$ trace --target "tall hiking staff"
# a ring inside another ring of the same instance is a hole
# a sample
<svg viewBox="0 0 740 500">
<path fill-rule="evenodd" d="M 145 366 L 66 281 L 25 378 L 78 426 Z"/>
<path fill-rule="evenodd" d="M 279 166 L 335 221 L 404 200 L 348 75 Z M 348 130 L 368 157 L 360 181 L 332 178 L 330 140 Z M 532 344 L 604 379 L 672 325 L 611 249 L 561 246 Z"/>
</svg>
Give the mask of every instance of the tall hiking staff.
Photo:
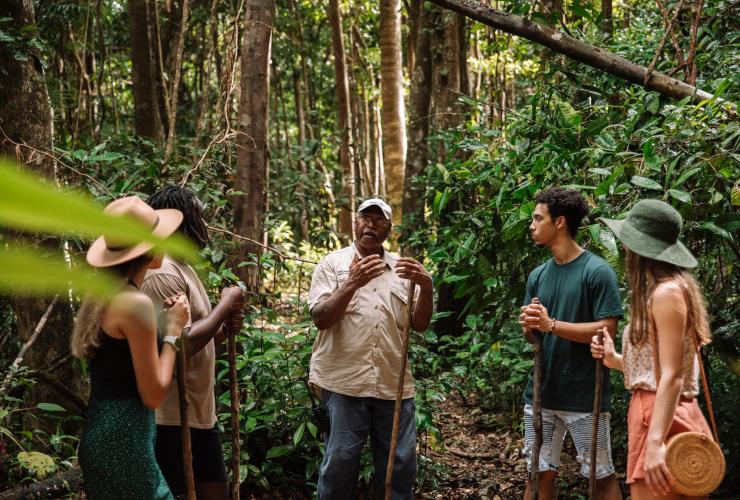
<svg viewBox="0 0 740 500">
<path fill-rule="evenodd" d="M 592 416 L 592 433 L 589 466 L 589 500 L 596 500 L 596 463 L 598 439 L 598 434 L 602 395 L 603 359 L 599 358 L 595 360 L 595 378 L 594 401 Z M 597 329 L 597 341 L 599 345 L 603 345 L 604 335 L 604 329 Z"/>
<path fill-rule="evenodd" d="M 407 291 L 407 317 L 403 332 L 403 341 L 401 366 L 398 381 L 397 392 L 395 401 L 393 421 L 391 440 L 385 482 L 385 500 L 391 500 L 392 496 L 392 487 L 393 471 L 397 448 L 398 434 L 404 384 L 405 374 L 407 363 L 410 332 L 410 328 L 413 312 L 413 303 L 416 284 L 409 280 Z"/>
<path fill-rule="evenodd" d="M 188 500 L 196 500 L 195 482 L 192 464 L 193 457 L 189 421 L 189 397 L 187 391 L 187 382 L 186 378 L 187 368 L 187 353 L 183 342 L 178 351 L 176 364 L 178 388 L 178 392 L 181 426 L 182 454 L 184 475 Z M 189 329 L 185 329 L 182 334 L 186 337 Z"/>
<path fill-rule="evenodd" d="M 542 333 L 538 331 L 532 331 L 533 341 L 534 360 L 533 381 L 533 418 L 534 440 L 532 452 L 531 466 L 531 470 L 529 478 L 531 495 L 530 500 L 537 500 L 539 489 L 539 456 L 543 440 L 542 419 L 541 387 L 543 366 Z M 540 304 L 539 298 L 534 297 L 531 302 L 535 304 Z"/>
<path fill-rule="evenodd" d="M 231 407 L 231 418 L 230 422 L 231 428 L 232 452 L 231 468 L 232 476 L 231 499 L 235 500 L 239 500 L 240 496 L 240 451 L 239 428 L 239 407 L 240 403 L 238 390 L 236 360 L 236 354 L 237 332 L 228 332 L 227 339 L 227 343 L 229 374 L 229 380 Z"/>
</svg>

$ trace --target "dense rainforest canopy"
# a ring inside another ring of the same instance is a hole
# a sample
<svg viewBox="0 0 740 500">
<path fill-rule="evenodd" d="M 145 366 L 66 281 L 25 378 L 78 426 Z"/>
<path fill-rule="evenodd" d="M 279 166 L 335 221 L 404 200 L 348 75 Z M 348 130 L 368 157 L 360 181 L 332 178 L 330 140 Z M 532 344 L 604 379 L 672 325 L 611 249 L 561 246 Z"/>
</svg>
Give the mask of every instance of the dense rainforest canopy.
<svg viewBox="0 0 740 500">
<path fill-rule="evenodd" d="M 607 260 L 617 271 L 625 304 L 628 296 L 621 247 L 597 217 L 619 217 L 641 198 L 658 198 L 672 204 L 685 218 L 682 238 L 700 262 L 695 274 L 705 293 L 714 341 L 703 351 L 728 472 L 717 499 L 738 496 L 740 357 L 738 238 L 740 227 L 740 126 L 735 108 L 740 96 L 740 4 L 735 0 L 481 0 L 381 0 L 5 0 L 0 3 L 0 154 L 59 188 L 78 192 L 102 205 L 127 194 L 147 196 L 167 184 L 187 185 L 203 202 L 211 240 L 195 264 L 214 300 L 223 286 L 240 281 L 247 291 L 247 314 L 238 342 L 237 364 L 241 410 L 237 430 L 232 427 L 226 356 L 217 363 L 216 396 L 227 458 L 232 456 L 231 433 L 241 436 L 240 477 L 244 497 L 309 498 L 314 492 L 323 446 L 311 417 L 311 402 L 305 384 L 315 330 L 306 307 L 307 292 L 315 262 L 352 239 L 351 217 L 362 199 L 385 197 L 395 210 L 390 248 L 421 260 L 434 277 L 436 310 L 430 329 L 411 336 L 410 361 L 415 376 L 420 468 L 417 489 L 420 498 L 520 498 L 526 477 L 522 449 L 522 390 L 532 366 L 532 353 L 516 321 L 528 273 L 550 255 L 530 242 L 528 231 L 537 192 L 553 185 L 578 189 L 592 207 L 577 236 L 578 243 Z M 50 270 L 46 295 L 24 293 L 23 276 L 45 277 L 41 269 L 2 253 L 0 265 L 20 272 L 4 274 L 0 307 L 0 491 L 44 481 L 78 490 L 77 447 L 89 389 L 88 366 L 72 357 L 68 346 L 73 319 L 89 280 L 55 288 Z M 81 215 L 80 226 L 55 229 L 31 224 L 47 194 L 27 193 L 29 228 L 43 230 L 44 236 L 15 224 L 0 234 L 3 251 L 33 246 L 44 262 L 85 272 L 84 253 L 98 227 Z M 613 372 L 612 439 L 616 464 L 623 484 L 628 398 L 621 374 Z M 558 481 L 561 498 L 584 498 L 587 487 L 571 457 Z M 369 494 L 372 459 L 366 451 L 361 472 L 362 495 Z M 9 193 L 20 186 L 0 169 L 0 182 Z M 81 214 L 61 211 L 71 221 Z"/>
</svg>

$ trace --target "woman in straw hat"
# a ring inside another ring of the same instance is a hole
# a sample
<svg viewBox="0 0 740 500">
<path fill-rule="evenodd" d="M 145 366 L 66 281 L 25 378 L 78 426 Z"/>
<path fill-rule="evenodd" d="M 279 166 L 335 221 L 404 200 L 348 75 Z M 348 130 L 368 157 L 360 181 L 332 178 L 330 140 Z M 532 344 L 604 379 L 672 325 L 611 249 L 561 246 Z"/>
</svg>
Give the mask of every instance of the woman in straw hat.
<svg viewBox="0 0 740 500">
<path fill-rule="evenodd" d="M 171 381 L 179 336 L 189 317 L 189 306 L 185 296 L 171 297 L 166 303 L 166 328 L 163 346 L 159 349 L 154 305 L 150 299 L 138 289 L 147 270 L 159 267 L 162 255 L 151 255 L 152 243 L 142 243 L 132 246 L 117 245 L 115 241 L 103 235 L 94 242 L 87 254 L 87 262 L 94 267 L 105 268 L 121 278 L 122 289 L 105 303 L 88 299 L 83 304 L 77 317 L 71 344 L 73 355 L 89 361 L 91 387 L 90 400 L 78 453 L 87 497 L 91 499 L 169 499 L 172 495 L 156 462 L 154 453 L 155 423 L 153 410 L 163 401 Z M 165 239 L 176 231 L 182 220 L 182 213 L 176 210 L 154 210 L 139 198 L 131 196 L 111 202 L 104 211 L 111 215 L 132 217 L 152 228 L 153 235 Z"/>
<path fill-rule="evenodd" d="M 602 358 L 606 366 L 624 371 L 625 387 L 633 392 L 628 413 L 628 445 L 627 478 L 633 500 L 658 498 L 665 499 L 685 498 L 673 490 L 674 480 L 666 465 L 666 440 L 678 432 L 693 431 L 711 435 L 708 425 L 697 404 L 698 386 L 698 362 L 695 341 L 700 345 L 709 343 L 710 335 L 706 310 L 700 289 L 694 278 L 686 269 L 695 267 L 698 262 L 678 238 L 683 223 L 680 214 L 667 203 L 657 200 L 644 200 L 637 203 L 623 220 L 601 219 L 622 243 L 626 252 L 627 275 L 632 294 L 630 304 L 630 325 L 625 329 L 622 341 L 622 354 L 617 354 L 610 336 L 605 334 L 602 346 L 594 335 L 590 348 L 594 358 Z"/>
</svg>

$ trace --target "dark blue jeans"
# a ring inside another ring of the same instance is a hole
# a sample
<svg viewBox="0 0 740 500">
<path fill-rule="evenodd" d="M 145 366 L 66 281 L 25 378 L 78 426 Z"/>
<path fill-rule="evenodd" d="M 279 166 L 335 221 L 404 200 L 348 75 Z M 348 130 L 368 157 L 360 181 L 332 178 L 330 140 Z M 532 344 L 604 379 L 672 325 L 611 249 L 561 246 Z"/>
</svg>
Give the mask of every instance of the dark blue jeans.
<svg viewBox="0 0 740 500">
<path fill-rule="evenodd" d="M 375 499 L 383 499 L 387 465 L 392 431 L 394 406 L 395 402 L 366 397 L 351 397 L 324 390 L 324 402 L 328 408 L 331 430 L 324 457 L 319 471 L 318 492 L 319 500 L 354 499 L 359 472 L 361 452 L 366 439 L 370 434 L 375 472 L 374 477 Z M 403 400 L 400 415 L 397 451 L 393 471 L 393 500 L 413 499 L 413 488 L 417 472 L 415 410 L 413 398 Z"/>
</svg>

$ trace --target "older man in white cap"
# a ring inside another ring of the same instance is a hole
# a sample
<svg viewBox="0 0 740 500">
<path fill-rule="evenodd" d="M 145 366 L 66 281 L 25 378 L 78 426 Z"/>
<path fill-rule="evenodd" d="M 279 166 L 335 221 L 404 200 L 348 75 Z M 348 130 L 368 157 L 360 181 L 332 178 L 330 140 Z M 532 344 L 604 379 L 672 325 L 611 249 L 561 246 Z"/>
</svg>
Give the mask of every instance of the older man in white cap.
<svg viewBox="0 0 740 500">
<path fill-rule="evenodd" d="M 362 203 L 354 218 L 354 244 L 324 256 L 314 271 L 309 296 L 309 311 L 320 332 L 314 344 L 309 382 L 321 396 L 329 413 L 330 431 L 319 475 L 318 496 L 320 500 L 354 498 L 363 445 L 370 434 L 375 470 L 375 497 L 383 498 L 384 487 L 398 379 L 403 356 L 402 335 L 406 320 L 407 292 L 408 279 L 419 286 L 410 327 L 419 332 L 428 328 L 433 309 L 432 278 L 420 263 L 410 258 L 400 258 L 382 247 L 392 228 L 390 205 L 375 197 Z M 393 472 L 393 499 L 413 498 L 413 487 L 417 471 L 414 382 L 407 365 L 399 427 L 398 445 Z"/>
</svg>

